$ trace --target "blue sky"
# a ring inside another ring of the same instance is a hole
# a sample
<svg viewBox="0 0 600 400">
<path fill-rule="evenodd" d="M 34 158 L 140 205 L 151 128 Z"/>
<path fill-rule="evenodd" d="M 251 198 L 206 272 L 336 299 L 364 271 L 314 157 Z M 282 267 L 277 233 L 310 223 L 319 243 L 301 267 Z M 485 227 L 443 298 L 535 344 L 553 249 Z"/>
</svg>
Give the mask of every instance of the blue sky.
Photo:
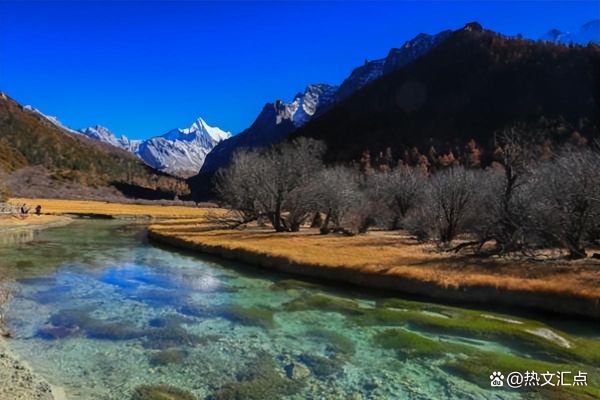
<svg viewBox="0 0 600 400">
<path fill-rule="evenodd" d="M 257 2 L 99 2 L 14 2 L 0 0 L 0 89 L 24 104 L 31 104 L 74 128 L 100 124 L 133 138 L 143 138 L 160 134 L 174 127 L 187 127 L 200 115 L 209 123 L 237 133 L 251 124 L 265 103 L 278 99 L 289 100 L 309 83 L 338 83 L 365 60 L 384 57 L 391 47 L 397 47 L 420 32 L 434 33 L 446 28 L 458 28 L 468 21 L 477 20 L 487 28 L 507 34 L 521 33 L 535 39 L 552 27 L 574 31 L 583 23 L 599 17 L 599 1 L 463 2 Z"/>
</svg>

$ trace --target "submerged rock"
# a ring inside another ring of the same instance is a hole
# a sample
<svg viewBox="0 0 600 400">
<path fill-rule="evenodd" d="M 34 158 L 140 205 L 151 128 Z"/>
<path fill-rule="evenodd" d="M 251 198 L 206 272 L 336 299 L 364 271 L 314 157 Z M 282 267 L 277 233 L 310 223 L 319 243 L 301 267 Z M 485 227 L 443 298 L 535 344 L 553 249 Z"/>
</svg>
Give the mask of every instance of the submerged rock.
<svg viewBox="0 0 600 400">
<path fill-rule="evenodd" d="M 149 361 L 152 366 L 162 366 L 172 364 L 180 364 L 184 361 L 187 356 L 187 351 L 179 349 L 169 349 L 165 350 L 162 350 L 150 356 Z"/>
<path fill-rule="evenodd" d="M 336 332 L 323 329 L 315 329 L 307 332 L 307 336 L 323 342 L 326 344 L 326 352 L 331 353 L 332 356 L 344 358 L 348 358 L 355 353 L 355 346 L 353 341 L 344 335 Z"/>
<path fill-rule="evenodd" d="M 306 365 L 315 376 L 320 379 L 325 379 L 339 374 L 343 372 L 343 363 L 339 360 L 335 358 L 329 358 L 317 355 L 306 354 L 302 354 L 299 359 L 302 363 Z"/>
<path fill-rule="evenodd" d="M 214 317 L 214 310 L 207 307 L 187 304 L 177 308 L 177 312 L 181 314 L 198 318 L 210 318 Z"/>
<path fill-rule="evenodd" d="M 143 345 L 145 348 L 160 349 L 177 348 L 183 346 L 193 346 L 202 342 L 205 340 L 200 336 L 189 333 L 186 329 L 180 326 L 171 326 L 171 327 L 151 329 L 151 330 L 145 333 Z"/>
<path fill-rule="evenodd" d="M 192 319 L 183 316 L 177 315 L 166 315 L 168 316 L 154 318 L 148 321 L 149 326 L 155 328 L 160 328 L 184 324 L 189 324 L 193 322 Z"/>
<path fill-rule="evenodd" d="M 311 374 L 310 370 L 305 364 L 294 362 L 289 364 L 285 367 L 285 371 L 288 378 L 295 380 L 302 380 L 308 378 Z"/>
<path fill-rule="evenodd" d="M 275 313 L 271 309 L 263 307 L 252 307 L 230 306 L 221 310 L 220 316 L 230 321 L 244 325 L 257 326 L 264 328 L 272 328 L 274 325 L 273 314 Z"/>
<path fill-rule="evenodd" d="M 364 311 L 360 308 L 359 304 L 351 300 L 323 294 L 314 294 L 312 295 L 305 295 L 284 304 L 284 309 L 287 311 L 305 311 L 310 310 L 329 311 L 351 316 L 362 315 Z"/>
<path fill-rule="evenodd" d="M 304 380 L 293 380 L 282 374 L 273 358 L 267 354 L 260 354 L 257 358 L 247 365 L 245 369 L 241 371 L 237 374 L 237 381 L 226 383 L 212 395 L 207 399 L 211 400 L 237 400 L 241 399 L 248 400 L 278 399 L 298 393 L 304 385 Z"/>
<path fill-rule="evenodd" d="M 194 395 L 187 391 L 166 385 L 143 385 L 136 387 L 131 397 L 131 400 L 198 400 Z"/>
<path fill-rule="evenodd" d="M 46 340 L 51 340 L 62 339 L 72 335 L 77 332 L 77 329 L 72 329 L 65 327 L 61 326 L 57 327 L 51 326 L 47 326 L 38 330 L 36 336 Z"/>
</svg>

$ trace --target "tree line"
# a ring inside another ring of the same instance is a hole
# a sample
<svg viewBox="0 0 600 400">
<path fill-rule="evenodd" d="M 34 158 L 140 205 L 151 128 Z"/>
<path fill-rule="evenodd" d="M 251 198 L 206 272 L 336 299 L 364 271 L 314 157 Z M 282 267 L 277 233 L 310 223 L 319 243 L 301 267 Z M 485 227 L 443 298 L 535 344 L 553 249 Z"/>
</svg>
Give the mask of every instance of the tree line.
<svg viewBox="0 0 600 400">
<path fill-rule="evenodd" d="M 221 221 L 236 226 L 254 221 L 272 226 L 276 232 L 294 232 L 305 226 L 317 227 L 322 234 L 339 233 L 350 235 L 365 233 L 372 228 L 393 230 L 404 229 L 419 239 L 435 241 L 441 249 L 460 251 L 469 247 L 480 253 L 501 255 L 512 253 L 533 254 L 537 249 L 560 248 L 567 250 L 571 258 L 587 257 L 586 249 L 600 240 L 600 153 L 597 146 L 565 146 L 551 157 L 539 157 L 533 147 L 507 136 L 494 152 L 495 161 L 487 168 L 451 164 L 432 173 L 420 164 L 411 166 L 401 162 L 392 168 L 372 168 L 362 160 L 359 165 L 325 165 L 322 160 L 326 148 L 322 142 L 302 137 L 264 149 L 237 151 L 229 167 L 218 172 L 214 182 L 220 203 L 231 210 Z"/>
</svg>

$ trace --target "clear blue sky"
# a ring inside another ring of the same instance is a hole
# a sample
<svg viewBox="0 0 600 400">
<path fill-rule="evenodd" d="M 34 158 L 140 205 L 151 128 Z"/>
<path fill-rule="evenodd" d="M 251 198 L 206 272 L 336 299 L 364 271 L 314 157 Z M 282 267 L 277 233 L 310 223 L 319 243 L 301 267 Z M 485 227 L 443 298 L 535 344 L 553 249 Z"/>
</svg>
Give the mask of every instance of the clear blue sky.
<svg viewBox="0 0 600 400">
<path fill-rule="evenodd" d="M 521 34 L 536 39 L 552 27 L 574 31 L 583 23 L 599 17 L 599 1 L 461 2 L 275 2 L 115 2 L 12 2 L 0 0 L 0 88 L 23 104 L 31 104 L 74 128 L 100 124 L 108 127 L 116 133 L 141 138 L 157 135 L 175 127 L 186 127 L 201 115 L 208 123 L 237 133 L 251 124 L 264 104 L 278 98 L 288 101 L 309 83 L 338 83 L 365 60 L 385 57 L 390 47 L 397 47 L 420 32 L 434 33 L 447 28 L 458 28 L 468 21 L 477 20 L 486 27 L 506 34 Z"/>
</svg>

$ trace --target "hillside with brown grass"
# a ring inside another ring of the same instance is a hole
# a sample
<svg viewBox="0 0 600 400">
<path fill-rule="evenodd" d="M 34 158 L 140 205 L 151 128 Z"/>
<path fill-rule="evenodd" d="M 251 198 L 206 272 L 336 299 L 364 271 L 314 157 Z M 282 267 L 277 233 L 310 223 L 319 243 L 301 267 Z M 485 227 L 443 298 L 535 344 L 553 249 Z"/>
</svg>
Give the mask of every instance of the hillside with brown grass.
<svg viewBox="0 0 600 400">
<path fill-rule="evenodd" d="M 0 97 L 0 171 L 4 174 L 3 182 L 14 195 L 40 195 L 58 197 L 69 197 L 75 194 L 85 196 L 86 189 L 93 189 L 104 195 L 111 193 L 118 196 L 164 199 L 187 194 L 187 185 L 182 181 L 151 169 L 136 157 L 121 149 L 85 138 L 60 128 L 35 112 L 23 108 L 19 103 L 2 93 Z M 99 188 L 108 188 L 108 190 L 95 190 Z"/>
</svg>

